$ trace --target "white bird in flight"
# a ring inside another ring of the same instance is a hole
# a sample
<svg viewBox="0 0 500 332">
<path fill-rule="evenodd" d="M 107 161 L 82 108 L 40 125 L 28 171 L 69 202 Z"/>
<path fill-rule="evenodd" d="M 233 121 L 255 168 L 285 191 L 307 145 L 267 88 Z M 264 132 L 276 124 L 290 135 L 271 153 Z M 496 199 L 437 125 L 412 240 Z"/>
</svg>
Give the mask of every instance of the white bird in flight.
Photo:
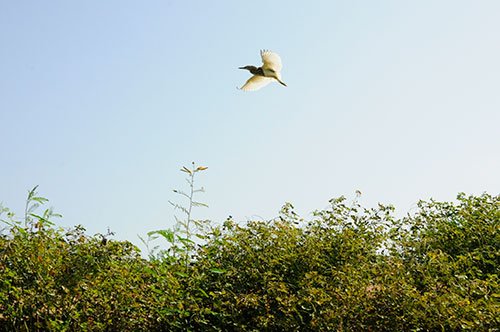
<svg viewBox="0 0 500 332">
<path fill-rule="evenodd" d="M 246 82 L 240 89 L 244 91 L 254 91 L 259 89 L 267 85 L 272 81 L 275 80 L 282 84 L 282 85 L 287 86 L 281 79 L 281 75 L 280 72 L 282 68 L 282 64 L 280 56 L 277 54 L 268 50 L 261 50 L 260 52 L 263 64 L 261 67 L 257 67 L 249 65 L 243 67 L 239 67 L 239 69 L 245 69 L 250 71 L 250 73 L 254 75 L 249 79 Z"/>
</svg>

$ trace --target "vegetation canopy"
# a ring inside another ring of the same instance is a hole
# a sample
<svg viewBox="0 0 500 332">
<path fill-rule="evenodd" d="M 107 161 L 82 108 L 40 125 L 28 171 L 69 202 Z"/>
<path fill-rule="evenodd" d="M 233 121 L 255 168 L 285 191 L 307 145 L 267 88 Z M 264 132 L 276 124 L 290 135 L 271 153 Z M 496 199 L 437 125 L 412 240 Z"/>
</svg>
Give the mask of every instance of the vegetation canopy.
<svg viewBox="0 0 500 332">
<path fill-rule="evenodd" d="M 219 225 L 192 219 L 191 208 L 205 204 L 193 201 L 195 174 L 207 168 L 192 166 L 183 170 L 190 179 L 190 191 L 184 193 L 191 204 L 180 210 L 187 218 L 178 218 L 179 228 L 150 232 L 148 242 L 164 236 L 168 244 L 164 250 L 151 250 L 147 260 L 131 242 L 113 240 L 110 233 L 88 236 L 81 225 L 68 230 L 55 226 L 54 219 L 58 216 L 50 208 L 41 213 L 37 212 L 47 200 L 37 195 L 36 188 L 29 192 L 24 218 L 19 219 L 6 208 L 1 208 L 0 259 L 0 331 L 328 331 L 497 331 L 500 324 L 500 299 L 498 269 L 500 257 L 500 220 L 499 197 L 485 194 L 478 196 L 458 195 L 456 202 L 420 201 L 414 214 L 395 219 L 393 206 L 380 205 L 376 208 L 364 208 L 355 200 L 349 201 L 342 197 L 330 200 L 330 208 L 315 212 L 311 220 L 300 219 L 289 202 L 284 205 L 278 217 L 269 221 L 251 221 L 241 225 L 230 218 Z"/>
</svg>

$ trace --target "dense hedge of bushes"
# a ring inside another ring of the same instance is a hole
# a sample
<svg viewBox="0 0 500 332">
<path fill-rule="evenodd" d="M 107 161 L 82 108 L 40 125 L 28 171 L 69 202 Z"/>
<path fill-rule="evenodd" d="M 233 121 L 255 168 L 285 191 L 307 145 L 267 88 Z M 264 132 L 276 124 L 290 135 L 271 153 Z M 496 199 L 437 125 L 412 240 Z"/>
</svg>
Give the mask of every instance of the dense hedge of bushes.
<svg viewBox="0 0 500 332">
<path fill-rule="evenodd" d="M 331 208 L 316 212 L 312 220 L 303 220 L 296 215 L 291 204 L 284 205 L 279 217 L 271 221 L 254 221 L 241 225 L 228 218 L 222 225 L 209 227 L 197 242 L 179 237 L 175 242 L 172 233 L 164 233 L 174 244 L 145 260 L 131 243 L 112 240 L 108 235 L 87 236 L 81 226 L 67 231 L 56 227 L 50 210 L 39 216 L 28 210 L 21 223 L 4 208 L 4 227 L 0 237 L 0 331 L 301 331 L 498 331 L 500 324 L 499 262 L 500 258 L 500 222 L 499 195 L 466 196 L 460 193 L 456 203 L 440 202 L 420 202 L 414 214 L 401 219 L 395 218 L 392 207 L 379 205 L 376 209 L 365 209 L 356 202 L 348 202 L 343 198 L 331 200 Z M 32 195 L 27 205 L 40 203 L 44 199 Z"/>
</svg>

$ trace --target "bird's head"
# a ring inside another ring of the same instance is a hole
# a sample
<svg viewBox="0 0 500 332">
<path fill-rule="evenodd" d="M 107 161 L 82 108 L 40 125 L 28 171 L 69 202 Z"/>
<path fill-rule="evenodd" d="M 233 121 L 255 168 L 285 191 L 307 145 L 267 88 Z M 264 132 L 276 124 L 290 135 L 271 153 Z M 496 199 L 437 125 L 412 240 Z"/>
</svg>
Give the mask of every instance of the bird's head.
<svg viewBox="0 0 500 332">
<path fill-rule="evenodd" d="M 258 72 L 258 68 L 254 66 L 250 65 L 246 65 L 248 66 L 239 67 L 239 69 L 244 69 L 248 70 L 253 74 L 257 74 Z"/>
</svg>

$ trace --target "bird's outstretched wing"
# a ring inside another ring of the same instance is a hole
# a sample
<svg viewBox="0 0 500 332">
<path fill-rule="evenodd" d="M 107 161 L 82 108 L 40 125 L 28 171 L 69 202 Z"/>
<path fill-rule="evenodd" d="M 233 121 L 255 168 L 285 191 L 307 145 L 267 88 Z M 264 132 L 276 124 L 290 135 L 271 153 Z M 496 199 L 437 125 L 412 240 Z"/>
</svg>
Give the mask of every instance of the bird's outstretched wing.
<svg viewBox="0 0 500 332">
<path fill-rule="evenodd" d="M 270 78 L 258 75 L 254 75 L 249 79 L 246 82 L 240 89 L 244 91 L 254 91 L 259 89 L 269 84 L 272 80 L 272 78 Z"/>
<path fill-rule="evenodd" d="M 271 51 L 267 50 L 261 50 L 261 56 L 263 64 L 263 69 L 271 69 L 277 72 L 280 72 L 282 68 L 282 64 L 281 59 L 279 55 Z"/>
</svg>

